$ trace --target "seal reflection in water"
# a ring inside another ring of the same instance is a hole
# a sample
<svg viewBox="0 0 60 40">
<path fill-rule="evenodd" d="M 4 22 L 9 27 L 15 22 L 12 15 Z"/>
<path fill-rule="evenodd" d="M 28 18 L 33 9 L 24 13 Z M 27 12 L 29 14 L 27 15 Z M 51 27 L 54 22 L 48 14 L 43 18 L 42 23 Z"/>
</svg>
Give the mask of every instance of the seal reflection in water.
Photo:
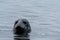
<svg viewBox="0 0 60 40">
<path fill-rule="evenodd" d="M 15 22 L 14 26 L 13 31 L 15 35 L 14 36 L 14 40 L 30 40 L 29 37 L 29 33 L 31 32 L 31 28 L 28 20 L 26 19 L 19 19 L 16 21 Z"/>
</svg>

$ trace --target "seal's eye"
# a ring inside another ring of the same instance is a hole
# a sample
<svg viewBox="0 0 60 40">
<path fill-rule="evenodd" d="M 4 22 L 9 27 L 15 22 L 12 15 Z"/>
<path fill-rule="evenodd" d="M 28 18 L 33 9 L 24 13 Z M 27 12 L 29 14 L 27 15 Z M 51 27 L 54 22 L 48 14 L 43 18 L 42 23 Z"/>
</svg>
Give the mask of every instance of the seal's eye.
<svg viewBox="0 0 60 40">
<path fill-rule="evenodd" d="M 27 24 L 27 22 L 23 21 L 24 24 Z"/>
<path fill-rule="evenodd" d="M 14 23 L 17 24 L 19 22 L 17 21 Z"/>
</svg>

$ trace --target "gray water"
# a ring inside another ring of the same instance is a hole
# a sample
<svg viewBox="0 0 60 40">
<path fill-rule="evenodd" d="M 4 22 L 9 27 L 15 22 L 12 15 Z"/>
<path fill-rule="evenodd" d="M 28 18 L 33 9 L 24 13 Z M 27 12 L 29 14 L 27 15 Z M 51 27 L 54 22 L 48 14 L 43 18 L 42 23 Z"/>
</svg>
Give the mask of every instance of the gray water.
<svg viewBox="0 0 60 40">
<path fill-rule="evenodd" d="M 13 33 L 12 28 L 13 30 L 13 25 L 15 21 L 16 20 L 20 18 L 24 18 L 28 19 L 31 25 L 32 31 L 30 35 L 30 40 L 60 40 L 60 0 L 0 0 L 0 40 L 14 40 Z"/>
</svg>

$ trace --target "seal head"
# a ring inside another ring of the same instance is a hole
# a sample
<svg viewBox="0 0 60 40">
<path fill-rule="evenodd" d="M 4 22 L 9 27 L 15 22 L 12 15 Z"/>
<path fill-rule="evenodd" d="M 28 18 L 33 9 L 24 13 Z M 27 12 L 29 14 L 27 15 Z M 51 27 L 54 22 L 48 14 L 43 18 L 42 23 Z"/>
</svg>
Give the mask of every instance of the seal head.
<svg viewBox="0 0 60 40">
<path fill-rule="evenodd" d="M 15 21 L 13 30 L 15 34 L 26 35 L 31 32 L 31 28 L 28 20 L 26 19 L 17 19 L 19 20 Z"/>
</svg>

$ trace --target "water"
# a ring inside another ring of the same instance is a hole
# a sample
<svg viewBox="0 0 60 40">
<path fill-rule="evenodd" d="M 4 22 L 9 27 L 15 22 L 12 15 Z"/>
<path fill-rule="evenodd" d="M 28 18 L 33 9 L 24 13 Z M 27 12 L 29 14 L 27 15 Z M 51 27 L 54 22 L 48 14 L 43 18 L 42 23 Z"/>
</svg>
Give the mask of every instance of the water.
<svg viewBox="0 0 60 40">
<path fill-rule="evenodd" d="M 24 18 L 23 17 L 29 20 L 29 21 L 31 25 L 32 31 L 30 35 L 30 40 L 60 40 L 60 0 L 0 0 L 0 40 L 14 40 L 14 37 L 12 29 L 13 29 L 13 25 L 15 21 L 16 20 L 20 18 Z"/>
</svg>

